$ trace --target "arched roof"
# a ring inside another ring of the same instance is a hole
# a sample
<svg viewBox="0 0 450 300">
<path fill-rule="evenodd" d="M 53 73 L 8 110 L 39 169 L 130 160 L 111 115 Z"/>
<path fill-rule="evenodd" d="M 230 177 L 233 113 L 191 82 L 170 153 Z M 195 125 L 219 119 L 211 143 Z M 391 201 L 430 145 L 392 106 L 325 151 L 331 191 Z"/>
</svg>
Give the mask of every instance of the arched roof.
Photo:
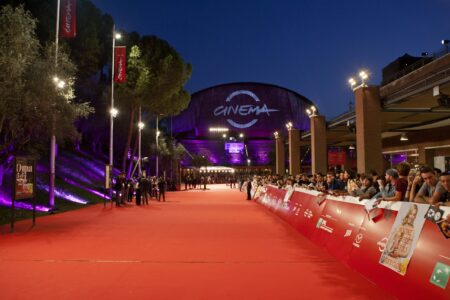
<svg viewBox="0 0 450 300">
<path fill-rule="evenodd" d="M 287 121 L 292 121 L 295 127 L 301 130 L 309 130 L 309 119 L 306 115 L 305 108 L 315 104 L 303 95 L 289 89 L 271 84 L 252 82 L 236 82 L 217 85 L 203 89 L 192 94 L 190 103 L 187 109 L 173 119 L 173 132 L 177 135 L 189 136 L 192 138 L 209 136 L 209 127 L 225 127 L 234 132 L 243 132 L 247 137 L 262 138 L 271 138 L 274 131 L 283 129 Z"/>
</svg>

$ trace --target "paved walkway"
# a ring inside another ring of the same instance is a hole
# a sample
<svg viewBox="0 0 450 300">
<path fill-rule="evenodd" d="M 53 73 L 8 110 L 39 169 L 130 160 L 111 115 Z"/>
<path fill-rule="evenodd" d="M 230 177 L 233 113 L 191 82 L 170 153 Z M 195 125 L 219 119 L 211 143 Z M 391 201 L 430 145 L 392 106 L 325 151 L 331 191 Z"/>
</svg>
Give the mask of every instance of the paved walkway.
<svg viewBox="0 0 450 300">
<path fill-rule="evenodd" d="M 97 205 L 75 211 L 39 218 L 36 227 L 31 229 L 29 220 L 17 223 L 15 234 L 8 234 L 8 226 L 0 227 L 0 299 L 7 299 L 352 299 L 390 298 L 375 286 L 339 262 L 304 238 L 280 219 L 253 202 L 246 201 L 244 193 L 221 186 L 212 186 L 210 190 L 167 193 L 166 203 L 151 201 L 150 206 L 139 207 L 132 205 L 122 208 Z"/>
</svg>

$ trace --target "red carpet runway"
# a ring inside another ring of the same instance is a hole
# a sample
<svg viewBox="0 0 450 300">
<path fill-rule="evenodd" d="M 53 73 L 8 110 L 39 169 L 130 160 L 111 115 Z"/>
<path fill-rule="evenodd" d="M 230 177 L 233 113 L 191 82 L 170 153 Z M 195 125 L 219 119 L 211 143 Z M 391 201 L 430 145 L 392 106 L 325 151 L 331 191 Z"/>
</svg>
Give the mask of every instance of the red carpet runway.
<svg viewBox="0 0 450 300">
<path fill-rule="evenodd" d="M 164 204 L 152 200 L 150 206 L 140 207 L 132 205 L 120 208 L 98 205 L 70 212 L 37 219 L 37 226 L 31 230 L 29 220 L 17 223 L 15 234 L 8 234 L 9 226 L 0 227 L 0 299 L 275 299 L 390 299 L 388 295 L 314 245 L 277 217 L 255 203 L 246 201 L 244 193 L 216 186 L 212 190 L 168 193 Z"/>
</svg>

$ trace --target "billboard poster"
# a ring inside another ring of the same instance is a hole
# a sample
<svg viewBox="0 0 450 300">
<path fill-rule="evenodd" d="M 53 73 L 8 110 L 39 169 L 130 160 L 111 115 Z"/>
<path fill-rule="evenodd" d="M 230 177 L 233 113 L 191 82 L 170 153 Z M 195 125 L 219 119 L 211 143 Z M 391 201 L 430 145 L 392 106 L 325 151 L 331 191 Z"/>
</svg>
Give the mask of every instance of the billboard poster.
<svg viewBox="0 0 450 300">
<path fill-rule="evenodd" d="M 36 170 L 36 163 L 35 159 L 26 157 L 16 157 L 14 164 L 14 200 L 27 199 L 34 198 L 35 194 L 36 184 L 35 180 Z"/>
<path fill-rule="evenodd" d="M 387 244 L 381 255 L 379 263 L 402 275 L 405 275 L 409 262 L 413 254 L 425 221 L 425 216 L 429 207 L 412 203 L 403 203 L 398 213 L 388 238 Z"/>
</svg>

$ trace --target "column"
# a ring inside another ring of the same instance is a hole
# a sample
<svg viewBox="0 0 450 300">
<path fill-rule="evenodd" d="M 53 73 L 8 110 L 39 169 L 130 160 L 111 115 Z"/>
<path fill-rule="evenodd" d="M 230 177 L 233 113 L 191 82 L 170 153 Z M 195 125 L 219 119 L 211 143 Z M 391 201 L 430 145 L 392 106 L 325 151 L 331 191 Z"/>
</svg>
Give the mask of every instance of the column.
<svg viewBox="0 0 450 300">
<path fill-rule="evenodd" d="M 289 173 L 294 176 L 300 173 L 300 135 L 299 130 L 292 127 L 288 129 L 289 139 Z"/>
<path fill-rule="evenodd" d="M 355 90 L 355 102 L 356 124 L 356 137 L 357 159 L 357 169 L 358 173 L 367 173 L 371 170 L 375 170 L 379 174 L 383 174 L 382 146 L 381 135 L 381 120 L 379 86 L 374 86 L 372 87 L 360 87 Z"/>
<path fill-rule="evenodd" d="M 275 134 L 276 154 L 276 164 L 275 173 L 280 175 L 284 175 L 285 173 L 285 150 L 283 138 L 278 134 Z"/>
<path fill-rule="evenodd" d="M 326 174 L 327 170 L 327 150 L 326 127 L 325 116 L 313 116 L 310 118 L 311 136 L 311 148 L 312 168 L 311 170 L 312 174 L 319 173 Z"/>
</svg>

